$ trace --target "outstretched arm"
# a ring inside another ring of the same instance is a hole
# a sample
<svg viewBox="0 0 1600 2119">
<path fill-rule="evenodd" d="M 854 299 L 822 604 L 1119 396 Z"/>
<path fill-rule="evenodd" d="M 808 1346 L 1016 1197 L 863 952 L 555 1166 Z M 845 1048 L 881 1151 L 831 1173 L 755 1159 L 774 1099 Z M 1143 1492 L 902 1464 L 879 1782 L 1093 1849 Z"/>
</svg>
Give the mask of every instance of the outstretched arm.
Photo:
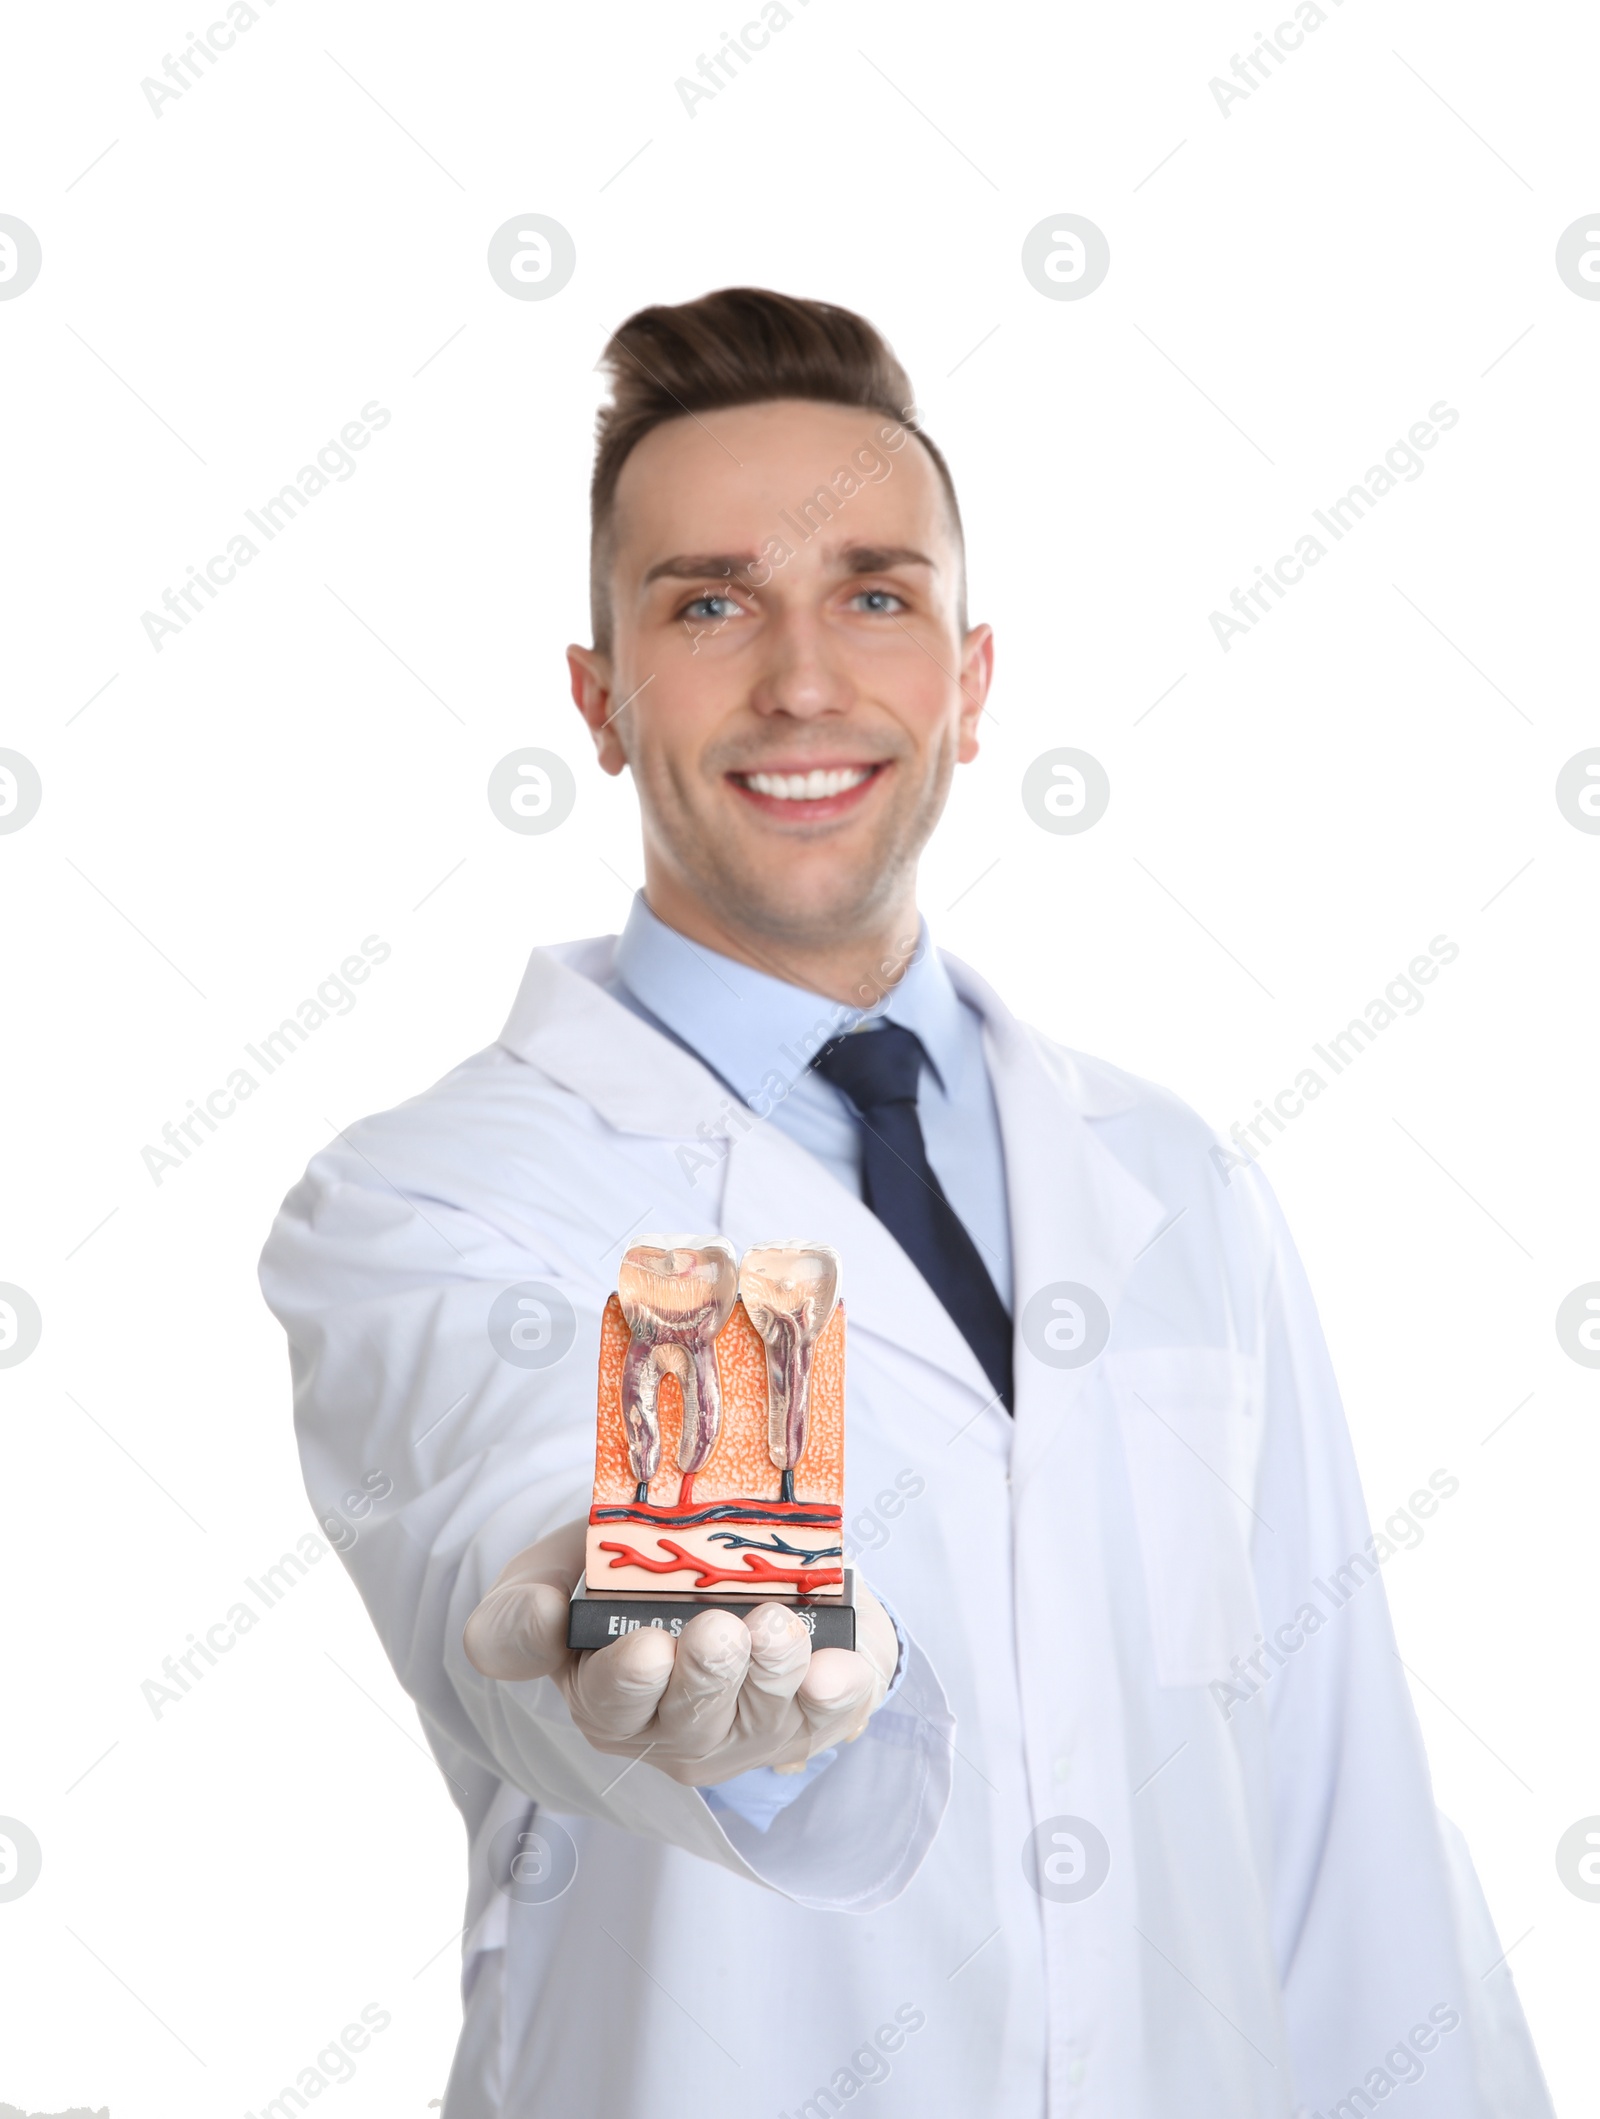
<svg viewBox="0 0 1600 2119">
<path fill-rule="evenodd" d="M 637 1637 L 580 1658 L 565 1651 L 565 1599 L 576 1572 L 571 1524 L 587 1502 L 594 1455 L 594 1339 L 608 1290 L 595 1275 L 593 1233 L 574 1208 L 568 1237 L 562 1207 L 541 1202 L 537 1228 L 506 1193 L 457 1204 L 453 1171 L 482 1112 L 443 1084 L 426 1128 L 413 1107 L 360 1125 L 316 1158 L 283 1207 L 262 1258 L 262 1288 L 289 1335 L 303 1468 L 314 1506 L 325 1512 L 374 1465 L 393 1482 L 393 1495 L 343 1556 L 436 1751 L 510 1782 L 556 1812 L 585 1815 L 678 1846 L 816 1906 L 868 1911 L 904 1890 L 930 1846 L 950 1791 L 950 1715 L 937 1679 L 913 1645 L 899 1698 L 882 1711 L 896 1741 L 851 1743 L 765 1833 L 697 1791 L 761 1763 L 797 1763 L 866 1723 L 894 1666 L 894 1631 L 873 1602 L 864 1607 L 861 1653 L 828 1650 L 802 1662 L 785 1613 L 745 1624 L 717 1613 L 698 1623 L 684 1649 Z M 522 1368 L 500 1357 L 488 1333 L 489 1310 L 503 1290 L 529 1281 L 555 1288 L 579 1320 L 571 1353 L 546 1368 Z"/>
</svg>

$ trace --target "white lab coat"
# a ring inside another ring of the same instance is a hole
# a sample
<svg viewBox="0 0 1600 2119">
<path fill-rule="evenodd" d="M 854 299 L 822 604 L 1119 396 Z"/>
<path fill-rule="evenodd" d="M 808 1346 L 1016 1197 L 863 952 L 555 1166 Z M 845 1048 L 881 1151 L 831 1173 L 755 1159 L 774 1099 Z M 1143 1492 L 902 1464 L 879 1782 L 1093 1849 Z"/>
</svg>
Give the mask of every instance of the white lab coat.
<svg viewBox="0 0 1600 2119">
<path fill-rule="evenodd" d="M 444 2119 L 693 2119 L 834 2113 L 868 2089 L 878 2119 L 953 2113 L 1033 2119 L 1276 2119 L 1329 2110 L 1434 2012 L 1459 2014 L 1405 2090 L 1407 2119 L 1535 2119 L 1549 2109 L 1514 1994 L 1472 1881 L 1442 1835 L 1379 1581 L 1369 1581 L 1240 1705 L 1216 1689 L 1369 1535 L 1351 1451 L 1311 1298 L 1269 1192 L 1253 1170 L 1221 1181 L 1204 1126 L 1174 1098 L 1028 1031 L 967 968 L 946 959 L 959 990 L 981 1012 L 1006 1153 L 1019 1316 L 1031 1292 L 1058 1281 L 1088 1285 L 1114 1319 L 1107 1349 L 1087 1367 L 1049 1367 L 1018 1341 L 1015 1420 L 998 1407 L 965 1340 L 899 1247 L 861 1202 L 781 1131 L 736 1107 L 709 1071 L 602 991 L 611 942 L 535 952 L 502 1039 L 409 1104 L 360 1125 L 317 1157 L 286 1202 L 263 1257 L 263 1288 L 289 1333 L 307 1487 L 320 1513 L 376 1468 L 395 1491 L 344 1556 L 460 1806 L 471 1838 L 462 2037 Z M 797 1233 L 843 1255 L 849 1331 L 847 1521 L 877 1514 L 864 1564 L 912 1641 L 897 1696 L 765 1834 L 653 1770 L 592 1751 L 551 1683 L 493 1684 L 464 1659 L 463 1624 L 507 1559 L 588 1505 L 599 1317 L 627 1242 L 653 1231 L 721 1231 L 738 1247 Z M 518 1903 L 491 1882 L 488 1845 L 537 1802 L 577 1843 L 576 1881 L 554 1902 Z M 502 1362 L 485 1330 L 494 1296 L 530 1279 L 562 1288 L 578 1316 L 571 1354 L 544 1371 Z M 1041 1899 L 1024 1874 L 1024 1844 L 1039 1823 L 1086 1818 L 1111 1851 L 1104 1885 L 1077 1902 Z"/>
</svg>

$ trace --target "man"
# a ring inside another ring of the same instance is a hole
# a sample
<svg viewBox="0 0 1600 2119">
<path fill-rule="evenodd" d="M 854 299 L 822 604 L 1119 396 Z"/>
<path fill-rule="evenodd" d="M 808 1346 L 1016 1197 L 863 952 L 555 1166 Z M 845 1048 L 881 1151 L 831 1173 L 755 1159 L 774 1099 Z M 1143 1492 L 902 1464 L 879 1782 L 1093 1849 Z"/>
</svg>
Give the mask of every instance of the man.
<svg viewBox="0 0 1600 2119">
<path fill-rule="evenodd" d="M 1549 2106 L 1469 1863 L 1436 1814 L 1311 1296 L 1269 1193 L 1171 1096 L 1030 1033 L 972 971 L 933 950 L 915 908 L 915 867 L 959 766 L 975 758 L 993 642 L 965 617 L 962 531 L 948 467 L 916 423 L 906 376 L 868 324 L 829 306 L 740 289 L 635 316 L 613 338 L 593 491 L 593 646 L 570 650 L 572 690 L 606 772 L 632 771 L 643 820 L 646 885 L 622 936 L 535 952 L 502 1039 L 400 1110 L 363 1123 L 314 1159 L 268 1242 L 262 1282 L 290 1337 L 308 1488 L 321 1509 L 376 1468 L 395 1495 L 345 1556 L 462 1809 L 471 1838 L 462 2035 L 445 2117 L 831 2114 L 869 2087 L 875 2112 L 1211 2119 L 1368 2112 L 1403 2083 L 1410 2119 L 1530 2118 Z M 592 1467 L 597 1324 L 624 1247 L 649 1231 L 825 1242 L 843 1256 L 850 1339 L 847 1517 L 887 1607 L 863 1585 L 859 1649 L 815 1652 L 791 1613 L 716 1614 L 576 1657 L 564 1645 Z M 490 1316 L 499 1298 L 532 1318 L 523 1366 Z"/>
</svg>

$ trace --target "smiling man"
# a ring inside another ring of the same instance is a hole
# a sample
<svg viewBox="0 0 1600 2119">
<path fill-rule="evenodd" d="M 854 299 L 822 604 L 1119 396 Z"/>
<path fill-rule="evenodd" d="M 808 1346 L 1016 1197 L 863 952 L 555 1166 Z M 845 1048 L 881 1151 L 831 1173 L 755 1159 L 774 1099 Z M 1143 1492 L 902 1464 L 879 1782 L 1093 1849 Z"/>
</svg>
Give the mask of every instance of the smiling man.
<svg viewBox="0 0 1600 2119">
<path fill-rule="evenodd" d="M 1412 2119 L 1536 2119 L 1549 2109 L 1505 1965 L 1460 1839 L 1436 1816 L 1336 1391 L 1298 1260 L 1256 1169 L 1220 1180 L 1208 1129 L 1171 1096 L 1028 1031 L 973 971 L 934 948 L 916 909 L 917 860 L 976 741 L 993 662 L 989 628 L 968 623 L 956 492 L 889 348 L 849 311 L 748 289 L 633 316 L 612 339 L 592 496 L 592 645 L 569 651 L 572 689 L 604 770 L 634 776 L 646 877 L 622 935 L 535 951 L 502 1038 L 419 1098 L 340 1136 L 287 1199 L 263 1260 L 263 1287 L 289 1332 L 307 1486 L 320 1513 L 378 1468 L 394 1490 L 344 1553 L 469 1828 L 463 2023 L 444 2119 L 834 2115 L 867 2086 L 883 2115 L 984 2112 L 996 2119 L 1273 2119 L 1370 2112 L 1402 2083 Z M 726 1236 L 737 1249 L 792 1233 L 840 1251 L 851 1322 L 847 1520 L 872 1532 L 856 1650 L 817 1649 L 785 1608 L 707 1616 L 577 1656 L 565 1647 L 594 1453 L 594 1345 L 621 1251 L 644 1228 Z M 536 1302 L 548 1328 L 519 1354 L 495 1324 L 506 1299 Z"/>
</svg>

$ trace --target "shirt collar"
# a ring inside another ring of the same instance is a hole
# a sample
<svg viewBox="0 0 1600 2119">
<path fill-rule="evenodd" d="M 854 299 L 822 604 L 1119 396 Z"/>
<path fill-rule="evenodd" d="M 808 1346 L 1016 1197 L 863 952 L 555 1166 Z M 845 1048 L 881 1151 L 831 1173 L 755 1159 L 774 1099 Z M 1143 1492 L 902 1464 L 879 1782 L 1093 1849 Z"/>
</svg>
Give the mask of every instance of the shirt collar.
<svg viewBox="0 0 1600 2119">
<path fill-rule="evenodd" d="M 955 1095 L 964 1072 L 963 1005 L 923 923 L 912 962 L 884 1000 L 871 1009 L 849 1007 L 774 977 L 689 940 L 654 916 L 639 892 L 617 947 L 612 971 L 634 999 L 747 1100 L 794 1086 L 823 1044 L 870 1018 L 891 1020 L 917 1033 L 947 1095 Z"/>
</svg>

